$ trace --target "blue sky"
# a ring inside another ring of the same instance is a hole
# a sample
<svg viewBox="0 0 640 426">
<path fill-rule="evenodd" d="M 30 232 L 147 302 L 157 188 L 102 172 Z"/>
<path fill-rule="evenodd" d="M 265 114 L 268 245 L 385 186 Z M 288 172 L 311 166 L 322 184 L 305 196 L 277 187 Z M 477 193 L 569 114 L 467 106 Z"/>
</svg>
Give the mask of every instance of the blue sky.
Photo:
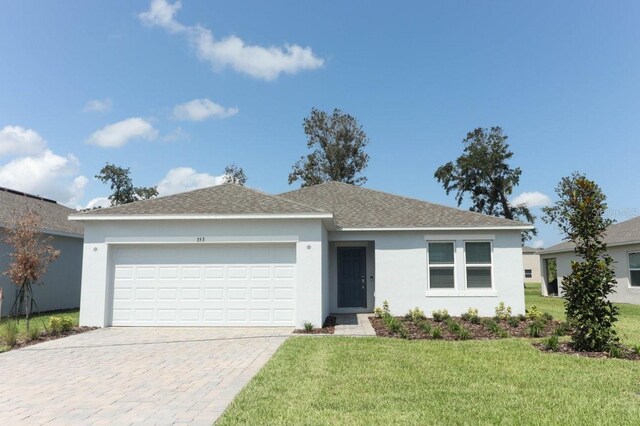
<svg viewBox="0 0 640 426">
<path fill-rule="evenodd" d="M 640 2 L 488 2 L 466 1 L 414 2 L 333 1 L 325 2 L 271 2 L 147 1 L 14 1 L 3 1 L 0 28 L 0 185 L 48 196 L 75 207 L 83 207 L 110 193 L 94 176 L 107 161 L 131 168 L 135 185 L 159 185 L 164 194 L 217 182 L 226 164 L 237 163 L 247 171 L 250 186 L 275 194 L 291 189 L 286 180 L 292 164 L 306 151 L 302 120 L 313 107 L 329 110 L 337 107 L 359 118 L 370 138 L 369 187 L 449 205 L 456 203 L 432 177 L 436 167 L 460 155 L 465 134 L 476 127 L 503 126 L 515 155 L 512 163 L 523 168 L 522 180 L 514 195 L 540 193 L 523 197 L 537 205 L 554 196 L 554 188 L 561 177 L 578 169 L 599 183 L 608 195 L 613 218 L 621 221 L 640 214 L 640 195 L 635 191 L 640 153 L 636 128 L 640 118 Z M 539 223 L 539 244 L 550 245 L 560 239 L 554 227 Z"/>
</svg>

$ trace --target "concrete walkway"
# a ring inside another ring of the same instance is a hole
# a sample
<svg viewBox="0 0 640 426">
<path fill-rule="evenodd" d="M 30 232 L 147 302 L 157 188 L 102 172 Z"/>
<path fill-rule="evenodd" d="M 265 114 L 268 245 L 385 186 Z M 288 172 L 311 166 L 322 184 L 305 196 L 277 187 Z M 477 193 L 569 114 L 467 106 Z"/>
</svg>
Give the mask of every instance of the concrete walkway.
<svg viewBox="0 0 640 426">
<path fill-rule="evenodd" d="M 374 314 L 368 313 L 363 314 L 333 314 L 336 318 L 336 323 L 334 335 L 349 336 L 377 336 L 368 318 Z"/>
<path fill-rule="evenodd" d="M 293 330 L 285 328 L 206 328 L 107 328 L 55 340 L 0 354 L 0 425 L 77 424 L 81 425 L 100 424 L 107 425 L 148 424 L 167 425 L 171 424 L 210 425 L 218 418 L 236 395 L 260 369 Z"/>
</svg>

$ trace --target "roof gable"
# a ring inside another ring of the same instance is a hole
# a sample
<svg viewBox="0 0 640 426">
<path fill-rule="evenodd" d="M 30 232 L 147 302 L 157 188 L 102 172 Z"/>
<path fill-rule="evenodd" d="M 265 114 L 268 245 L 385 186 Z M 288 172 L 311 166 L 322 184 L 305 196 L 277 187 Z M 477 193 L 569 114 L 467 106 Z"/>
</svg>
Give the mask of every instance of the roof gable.
<svg viewBox="0 0 640 426">
<path fill-rule="evenodd" d="M 606 230 L 604 241 L 607 245 L 623 245 L 627 243 L 636 243 L 640 242 L 640 216 L 612 225 Z M 550 252 L 554 252 L 573 251 L 574 247 L 573 243 L 566 241 L 563 242 L 550 247 L 544 250 L 545 253 Z"/>
<path fill-rule="evenodd" d="M 307 187 L 281 194 L 283 198 L 315 206 L 334 213 L 334 221 L 339 228 L 355 229 L 426 228 L 447 228 L 458 227 L 462 228 L 485 227 L 527 227 L 524 223 L 445 206 L 343 183 L 337 182 L 328 182 L 323 184 Z"/>
</svg>

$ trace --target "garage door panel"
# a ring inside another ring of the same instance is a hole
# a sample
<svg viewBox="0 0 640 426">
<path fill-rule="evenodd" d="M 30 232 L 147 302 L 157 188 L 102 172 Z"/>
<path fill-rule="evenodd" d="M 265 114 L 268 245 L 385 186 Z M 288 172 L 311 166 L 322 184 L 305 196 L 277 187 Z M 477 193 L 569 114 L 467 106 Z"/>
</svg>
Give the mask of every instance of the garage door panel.
<svg viewBox="0 0 640 426">
<path fill-rule="evenodd" d="M 114 277 L 113 326 L 137 325 L 188 326 L 261 325 L 294 325 L 295 285 L 295 245 L 285 245 L 274 245 L 194 247 L 129 247 L 117 250 L 115 256 L 116 261 Z"/>
</svg>

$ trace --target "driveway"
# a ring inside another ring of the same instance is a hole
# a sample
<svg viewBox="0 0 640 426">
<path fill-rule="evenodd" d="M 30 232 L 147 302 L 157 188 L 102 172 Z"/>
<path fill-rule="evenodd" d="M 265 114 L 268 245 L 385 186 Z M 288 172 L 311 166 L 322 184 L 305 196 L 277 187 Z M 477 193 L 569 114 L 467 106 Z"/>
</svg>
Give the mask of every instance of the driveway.
<svg viewBox="0 0 640 426">
<path fill-rule="evenodd" d="M 292 330 L 280 328 L 106 328 L 68 337 L 0 354 L 0 425 L 27 424 L 196 424 L 211 425 L 222 413 L 235 396 L 270 358 Z"/>
</svg>

